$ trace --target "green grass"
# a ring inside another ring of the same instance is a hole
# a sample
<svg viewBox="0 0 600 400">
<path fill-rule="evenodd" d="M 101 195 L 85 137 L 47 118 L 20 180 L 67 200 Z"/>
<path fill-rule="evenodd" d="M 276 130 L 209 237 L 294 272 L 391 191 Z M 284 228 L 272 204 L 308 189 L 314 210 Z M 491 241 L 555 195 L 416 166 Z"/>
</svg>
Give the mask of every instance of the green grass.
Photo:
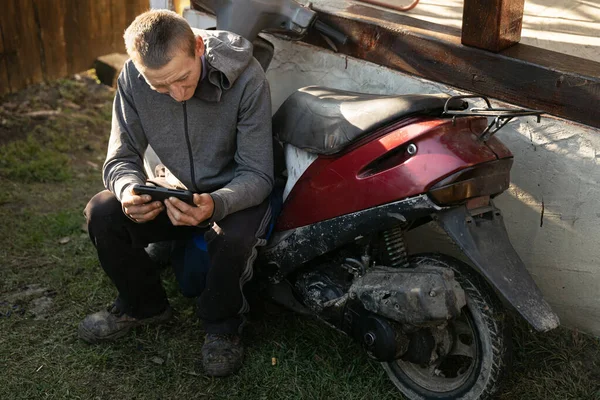
<svg viewBox="0 0 600 400">
<path fill-rule="evenodd" d="M 82 211 L 88 199 L 102 188 L 99 168 L 103 158 L 110 125 L 110 92 L 91 83 L 62 80 L 49 85 L 30 89 L 25 97 L 16 96 L 3 100 L 17 103 L 25 98 L 44 98 L 44 91 L 58 92 L 57 105 L 62 100 L 76 101 L 83 106 L 80 110 L 65 110 L 54 119 L 34 121 L 12 113 L 1 112 L 10 131 L 0 131 L 0 183 L 4 189 L 0 194 L 0 351 L 0 399 L 396 399 L 401 398 L 378 364 L 369 359 L 350 339 L 315 321 L 276 309 L 255 315 L 245 334 L 247 349 L 245 365 L 238 375 L 225 379 L 211 379 L 203 376 L 199 362 L 203 333 L 201 324 L 194 316 L 193 300 L 180 296 L 172 274 L 165 270 L 164 283 L 176 313 L 176 320 L 164 326 L 139 329 L 119 342 L 111 345 L 90 346 L 76 339 L 77 324 L 86 314 L 98 310 L 112 300 L 116 293 L 99 266 L 94 250 L 84 230 Z M 564 328 L 547 334 L 533 334 L 525 324 L 515 319 L 514 343 L 514 368 L 499 398 L 505 399 L 600 399 L 600 344 L 598 340 Z M 52 299 L 51 308 L 41 312 L 34 307 L 40 296 Z M 40 107 L 46 103 L 31 101 L 32 106 Z M 23 295 L 27 289 L 38 294 Z"/>
</svg>

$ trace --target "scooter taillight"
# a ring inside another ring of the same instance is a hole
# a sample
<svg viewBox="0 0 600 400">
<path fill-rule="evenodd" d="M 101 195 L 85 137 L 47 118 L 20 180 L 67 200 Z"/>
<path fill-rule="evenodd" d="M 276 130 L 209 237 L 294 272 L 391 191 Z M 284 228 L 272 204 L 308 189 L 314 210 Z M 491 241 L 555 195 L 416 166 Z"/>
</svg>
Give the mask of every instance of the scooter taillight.
<svg viewBox="0 0 600 400">
<path fill-rule="evenodd" d="M 433 201 L 440 205 L 454 205 L 463 203 L 470 199 L 485 196 L 495 196 L 507 190 L 510 184 L 510 172 L 513 162 L 513 158 L 507 158 L 490 162 L 479 164 L 473 167 L 459 171 L 445 178 L 431 187 L 429 193 Z"/>
</svg>

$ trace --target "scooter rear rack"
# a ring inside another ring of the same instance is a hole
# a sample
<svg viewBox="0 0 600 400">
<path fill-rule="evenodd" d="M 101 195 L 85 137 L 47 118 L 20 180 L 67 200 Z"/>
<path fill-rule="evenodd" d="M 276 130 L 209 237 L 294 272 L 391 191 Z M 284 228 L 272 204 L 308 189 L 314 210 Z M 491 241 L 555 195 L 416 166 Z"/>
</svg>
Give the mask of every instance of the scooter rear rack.
<svg viewBox="0 0 600 400">
<path fill-rule="evenodd" d="M 517 117 L 528 116 L 536 116 L 539 124 L 541 120 L 541 115 L 545 112 L 541 110 L 535 110 L 523 108 L 494 108 L 487 97 L 478 95 L 468 95 L 464 96 L 452 96 L 445 102 L 443 116 L 452 116 L 454 124 L 456 117 L 467 116 L 476 116 L 493 117 L 492 121 L 487 127 L 478 137 L 485 142 L 512 120 Z M 451 101 L 460 99 L 483 99 L 488 107 L 475 107 L 464 110 L 452 110 L 448 108 Z"/>
</svg>

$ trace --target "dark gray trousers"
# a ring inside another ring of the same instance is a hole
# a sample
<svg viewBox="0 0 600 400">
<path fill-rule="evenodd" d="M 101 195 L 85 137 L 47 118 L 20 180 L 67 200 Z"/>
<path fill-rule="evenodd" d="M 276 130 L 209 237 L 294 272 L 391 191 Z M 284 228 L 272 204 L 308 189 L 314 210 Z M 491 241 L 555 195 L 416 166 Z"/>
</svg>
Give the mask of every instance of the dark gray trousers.
<svg viewBox="0 0 600 400">
<path fill-rule="evenodd" d="M 207 228 L 173 226 L 164 211 L 155 220 L 140 224 L 134 222 L 125 216 L 120 203 L 110 191 L 102 191 L 92 198 L 85 209 L 90 237 L 97 250 L 101 266 L 120 292 L 117 301 L 122 311 L 135 318 L 145 318 L 162 312 L 169 304 L 160 280 L 160 267 L 153 262 L 144 249 L 150 243 L 172 240 L 190 239 L 194 234 L 203 233 L 207 244 L 211 267 L 207 275 L 205 288 L 198 299 L 198 314 L 207 333 L 238 333 L 244 314 L 250 309 L 242 291 L 244 286 L 253 276 L 253 266 L 257 253 L 257 247 L 266 243 L 264 239 L 272 215 L 268 198 L 262 204 L 232 214 Z"/>
</svg>

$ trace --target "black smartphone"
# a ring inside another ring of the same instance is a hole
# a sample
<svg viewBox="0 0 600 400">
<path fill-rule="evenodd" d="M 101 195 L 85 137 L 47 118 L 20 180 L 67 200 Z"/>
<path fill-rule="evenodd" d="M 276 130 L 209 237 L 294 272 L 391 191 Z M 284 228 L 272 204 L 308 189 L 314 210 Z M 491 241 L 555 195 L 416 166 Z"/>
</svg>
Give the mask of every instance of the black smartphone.
<svg viewBox="0 0 600 400">
<path fill-rule="evenodd" d="M 173 189 L 166 188 L 154 186 L 142 185 L 136 184 L 133 188 L 133 192 L 137 195 L 150 195 L 153 201 L 163 201 L 168 198 L 173 197 L 177 198 L 191 205 L 194 205 L 193 200 L 193 193 L 187 190 Z"/>
</svg>

